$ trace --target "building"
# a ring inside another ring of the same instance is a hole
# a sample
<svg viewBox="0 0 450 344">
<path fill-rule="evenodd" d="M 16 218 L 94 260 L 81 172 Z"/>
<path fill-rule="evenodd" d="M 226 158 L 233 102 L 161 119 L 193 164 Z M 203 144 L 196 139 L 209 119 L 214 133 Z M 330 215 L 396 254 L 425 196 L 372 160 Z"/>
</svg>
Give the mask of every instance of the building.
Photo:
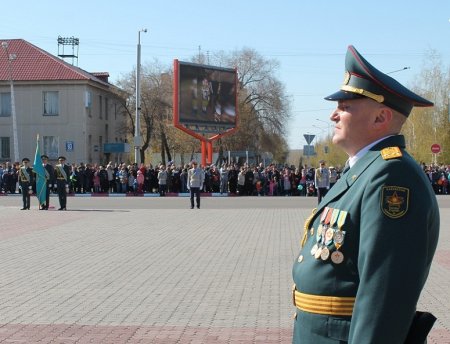
<svg viewBox="0 0 450 344">
<path fill-rule="evenodd" d="M 16 160 L 20 161 L 24 157 L 32 158 L 35 152 L 37 135 L 39 135 L 41 152 L 49 156 L 50 160 L 55 160 L 61 155 L 66 156 L 68 163 L 100 163 L 106 161 L 128 160 L 129 149 L 123 129 L 124 118 L 122 108 L 124 101 L 119 89 L 108 82 L 109 73 L 89 73 L 68 63 L 22 39 L 0 40 L 0 162 L 12 161 Z M 18 143 L 18 157 L 15 156 L 14 140 Z M 16 120 L 16 134 L 13 129 L 14 116 Z"/>
</svg>

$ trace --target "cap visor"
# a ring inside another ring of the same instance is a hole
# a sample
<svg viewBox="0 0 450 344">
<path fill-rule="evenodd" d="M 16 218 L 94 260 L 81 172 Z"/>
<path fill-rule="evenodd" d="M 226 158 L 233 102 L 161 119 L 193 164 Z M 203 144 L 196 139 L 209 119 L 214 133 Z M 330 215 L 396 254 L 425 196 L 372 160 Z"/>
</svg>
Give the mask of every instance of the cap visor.
<svg viewBox="0 0 450 344">
<path fill-rule="evenodd" d="M 354 93 L 340 90 L 324 98 L 325 100 L 336 101 L 342 100 L 357 99 L 363 98 L 364 96 Z"/>
</svg>

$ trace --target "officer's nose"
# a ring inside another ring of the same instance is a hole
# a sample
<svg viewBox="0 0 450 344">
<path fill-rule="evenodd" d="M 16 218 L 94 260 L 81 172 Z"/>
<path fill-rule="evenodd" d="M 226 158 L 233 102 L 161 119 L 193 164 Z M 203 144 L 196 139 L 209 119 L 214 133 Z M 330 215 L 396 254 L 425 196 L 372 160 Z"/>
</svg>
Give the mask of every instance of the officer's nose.
<svg viewBox="0 0 450 344">
<path fill-rule="evenodd" d="M 337 108 L 331 113 L 330 118 L 330 120 L 333 122 L 338 122 L 339 120 L 340 113 L 339 108 Z"/>
</svg>

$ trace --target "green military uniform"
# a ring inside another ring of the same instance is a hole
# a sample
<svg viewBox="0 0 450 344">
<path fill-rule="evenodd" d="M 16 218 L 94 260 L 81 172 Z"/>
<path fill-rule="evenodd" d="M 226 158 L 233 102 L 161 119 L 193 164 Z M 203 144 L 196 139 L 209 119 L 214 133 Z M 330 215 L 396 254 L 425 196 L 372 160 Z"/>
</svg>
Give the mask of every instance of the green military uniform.
<svg viewBox="0 0 450 344">
<path fill-rule="evenodd" d="M 414 160 L 405 150 L 404 138 L 400 135 L 393 135 L 378 141 L 345 172 L 306 221 L 300 243 L 301 250 L 293 266 L 293 299 L 296 309 L 293 338 L 293 343 L 308 344 L 344 343 L 363 344 L 367 343 L 398 344 L 404 343 L 415 313 L 418 299 L 427 278 L 437 244 L 439 229 L 439 210 L 435 195 L 425 174 Z M 354 50 L 349 58 L 352 63 L 362 64 L 367 73 L 360 72 L 359 76 L 365 76 L 366 90 L 373 74 L 371 68 Z M 411 108 L 406 102 L 399 107 L 407 117 Z M 354 68 L 346 63 L 348 71 L 353 72 Z M 392 92 L 379 90 L 378 94 Z M 392 88 L 398 90 L 399 85 Z"/>
<path fill-rule="evenodd" d="M 60 206 L 59 210 L 66 210 L 67 198 L 67 193 L 69 188 L 70 168 L 65 164 L 66 158 L 61 156 L 57 159 L 60 163 L 55 166 L 55 171 L 57 190 Z"/>
<path fill-rule="evenodd" d="M 20 210 L 30 210 L 30 196 L 32 192 L 32 187 L 34 180 L 33 172 L 31 167 L 30 167 L 25 163 L 29 163 L 30 160 L 27 157 L 22 160 L 23 165 L 19 168 L 18 175 L 18 179 L 21 189 L 23 204 L 23 208 Z"/>
</svg>

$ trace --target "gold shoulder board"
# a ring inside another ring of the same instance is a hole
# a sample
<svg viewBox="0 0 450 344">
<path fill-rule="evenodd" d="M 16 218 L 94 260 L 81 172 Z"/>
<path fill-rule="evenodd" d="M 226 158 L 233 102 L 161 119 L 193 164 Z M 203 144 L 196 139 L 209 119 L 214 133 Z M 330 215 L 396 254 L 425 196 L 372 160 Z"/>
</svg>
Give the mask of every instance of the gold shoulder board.
<svg viewBox="0 0 450 344">
<path fill-rule="evenodd" d="M 402 157 L 402 153 L 399 147 L 389 147 L 382 149 L 381 152 L 382 157 L 384 160 L 388 160 L 396 158 Z"/>
</svg>

